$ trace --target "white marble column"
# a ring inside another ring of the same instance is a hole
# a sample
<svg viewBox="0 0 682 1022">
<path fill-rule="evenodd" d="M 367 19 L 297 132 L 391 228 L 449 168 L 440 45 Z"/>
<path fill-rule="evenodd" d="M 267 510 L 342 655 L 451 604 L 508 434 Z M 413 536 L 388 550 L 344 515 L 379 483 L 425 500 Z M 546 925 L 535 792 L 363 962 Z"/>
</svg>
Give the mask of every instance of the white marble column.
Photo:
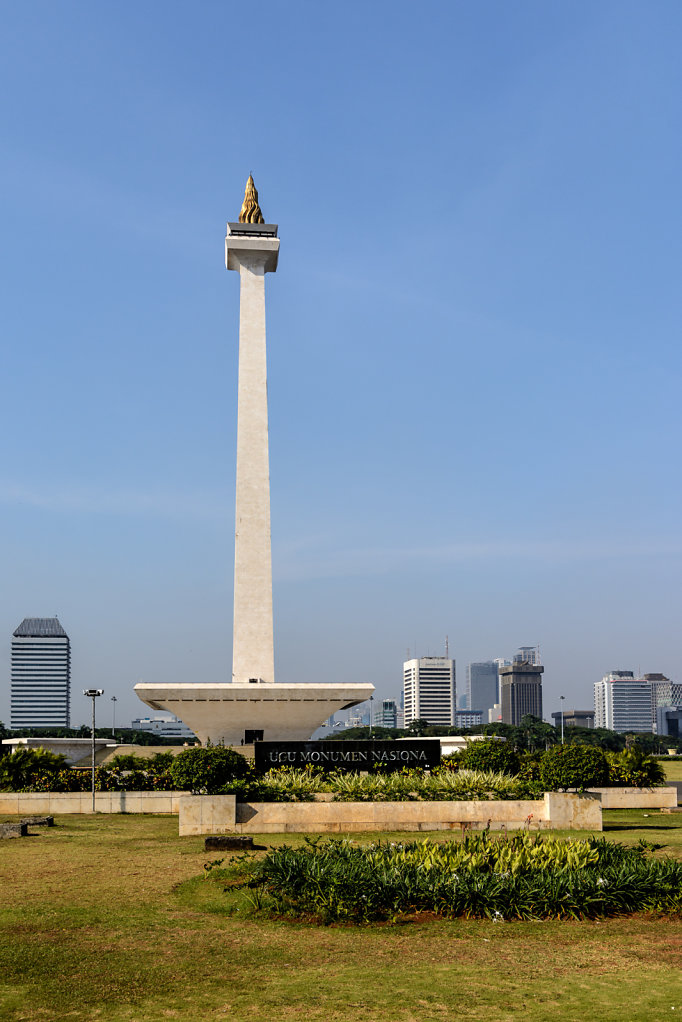
<svg viewBox="0 0 682 1022">
<path fill-rule="evenodd" d="M 243 225 L 231 225 L 226 241 L 228 269 L 240 269 L 240 312 L 235 542 L 233 661 L 232 681 L 247 682 L 251 679 L 274 683 L 274 665 L 268 428 L 265 311 L 265 273 L 276 269 L 279 240 L 275 237 L 248 237 L 236 232 Z"/>
</svg>

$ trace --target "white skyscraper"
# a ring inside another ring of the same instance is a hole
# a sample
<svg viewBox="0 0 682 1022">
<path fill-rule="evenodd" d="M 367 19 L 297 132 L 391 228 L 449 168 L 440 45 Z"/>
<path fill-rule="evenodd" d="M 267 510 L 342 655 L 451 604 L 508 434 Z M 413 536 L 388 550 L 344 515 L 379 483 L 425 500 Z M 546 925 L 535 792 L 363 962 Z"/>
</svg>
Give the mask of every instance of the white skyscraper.
<svg viewBox="0 0 682 1022">
<path fill-rule="evenodd" d="M 455 661 L 447 658 L 426 657 L 406 661 L 403 666 L 404 702 L 404 724 L 406 728 L 413 720 L 420 719 L 427 720 L 431 725 L 452 726 L 456 725 L 456 676 Z"/>
<path fill-rule="evenodd" d="M 652 732 L 652 685 L 644 679 L 635 678 L 632 671 L 613 671 L 606 674 L 594 687 L 595 709 L 595 727 L 621 732 Z"/>
<path fill-rule="evenodd" d="M 25 618 L 13 634 L 11 650 L 11 697 L 10 728 L 70 727 L 70 641 L 58 619 L 54 618 Z"/>
</svg>

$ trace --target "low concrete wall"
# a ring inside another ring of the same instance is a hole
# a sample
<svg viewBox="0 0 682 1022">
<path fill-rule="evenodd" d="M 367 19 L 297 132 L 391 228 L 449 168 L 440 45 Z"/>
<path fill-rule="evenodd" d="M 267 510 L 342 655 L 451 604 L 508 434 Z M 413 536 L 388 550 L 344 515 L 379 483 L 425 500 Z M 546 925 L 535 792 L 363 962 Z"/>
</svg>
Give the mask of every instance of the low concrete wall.
<svg viewBox="0 0 682 1022">
<path fill-rule="evenodd" d="M 667 785 L 677 792 L 677 799 L 678 805 L 682 803 L 682 781 L 668 781 Z"/>
<path fill-rule="evenodd" d="M 649 788 L 620 787 L 591 788 L 590 792 L 600 795 L 602 809 L 650 809 L 673 808 L 677 806 L 678 798 L 677 789 L 667 785 L 666 786 Z"/>
<path fill-rule="evenodd" d="M 92 793 L 0 793 L 0 814 L 39 815 L 79 814 L 92 812 Z M 175 814 L 179 812 L 180 799 L 188 794 L 181 792 L 127 792 L 97 792 L 95 797 L 96 813 L 160 813 Z"/>
<path fill-rule="evenodd" d="M 236 803 L 235 796 L 185 796 L 180 800 L 179 835 L 235 833 L 324 833 L 390 831 L 429 831 L 470 829 L 520 829 L 527 825 L 531 829 L 573 829 L 602 831 L 601 802 L 596 796 L 546 792 L 543 799 L 530 801 L 354 802 Z"/>
</svg>

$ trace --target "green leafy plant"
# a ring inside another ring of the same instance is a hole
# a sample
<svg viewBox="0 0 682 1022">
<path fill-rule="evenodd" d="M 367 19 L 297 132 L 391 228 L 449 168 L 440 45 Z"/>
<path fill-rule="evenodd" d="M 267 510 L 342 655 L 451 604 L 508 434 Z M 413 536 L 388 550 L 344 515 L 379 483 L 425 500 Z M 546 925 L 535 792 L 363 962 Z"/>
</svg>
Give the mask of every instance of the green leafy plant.
<svg viewBox="0 0 682 1022">
<path fill-rule="evenodd" d="M 608 764 L 604 753 L 597 746 L 571 745 L 554 745 L 543 754 L 540 766 L 540 778 L 546 790 L 553 791 L 575 788 L 580 789 L 605 785 L 608 781 Z"/>
<path fill-rule="evenodd" d="M 519 834 L 492 840 L 486 832 L 467 835 L 463 842 L 434 843 L 429 841 L 398 844 L 383 842 L 358 846 L 349 841 L 311 839 L 301 848 L 282 846 L 241 866 L 242 886 L 255 893 L 252 903 L 282 913 L 329 922 L 342 921 L 360 923 L 428 910 L 446 916 L 483 917 L 494 919 L 591 918 L 639 910 L 676 911 L 682 910 L 682 864 L 671 859 L 648 860 L 644 847 L 629 847 L 592 839 L 571 842 L 542 835 Z"/>
<path fill-rule="evenodd" d="M 646 754 L 639 744 L 634 744 L 630 748 L 619 753 L 607 753 L 608 775 L 608 784 L 615 786 L 649 787 L 665 783 L 665 770 L 659 761 Z"/>
<path fill-rule="evenodd" d="M 250 770 L 247 760 L 240 754 L 230 748 L 219 746 L 193 747 L 185 750 L 175 757 L 170 767 L 170 775 L 177 789 L 212 794 L 224 792 L 233 779 L 246 777 Z"/>
<path fill-rule="evenodd" d="M 510 743 L 490 738 L 469 742 L 461 754 L 459 762 L 462 769 L 491 771 L 513 775 L 519 772 L 519 757 Z"/>
<path fill-rule="evenodd" d="M 58 755 L 41 748 L 32 749 L 19 747 L 10 755 L 0 758 L 0 790 L 7 791 L 23 791 L 28 790 L 41 778 L 50 778 L 64 770 L 67 764 L 64 756 Z"/>
</svg>

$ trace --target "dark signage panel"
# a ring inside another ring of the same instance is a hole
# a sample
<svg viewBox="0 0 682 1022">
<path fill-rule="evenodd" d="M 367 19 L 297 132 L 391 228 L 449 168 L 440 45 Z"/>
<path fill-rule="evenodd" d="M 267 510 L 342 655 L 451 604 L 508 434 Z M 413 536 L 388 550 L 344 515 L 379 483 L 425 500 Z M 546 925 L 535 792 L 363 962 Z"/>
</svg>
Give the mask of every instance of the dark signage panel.
<svg viewBox="0 0 682 1022">
<path fill-rule="evenodd" d="M 370 771 L 375 769 L 394 770 L 416 767 L 431 768 L 440 763 L 440 741 L 411 739 L 403 741 L 390 740 L 386 741 L 361 741 L 255 742 L 255 767 L 262 772 L 279 766 L 302 767 L 313 765 L 329 770 L 343 769 L 357 771 Z"/>
</svg>

